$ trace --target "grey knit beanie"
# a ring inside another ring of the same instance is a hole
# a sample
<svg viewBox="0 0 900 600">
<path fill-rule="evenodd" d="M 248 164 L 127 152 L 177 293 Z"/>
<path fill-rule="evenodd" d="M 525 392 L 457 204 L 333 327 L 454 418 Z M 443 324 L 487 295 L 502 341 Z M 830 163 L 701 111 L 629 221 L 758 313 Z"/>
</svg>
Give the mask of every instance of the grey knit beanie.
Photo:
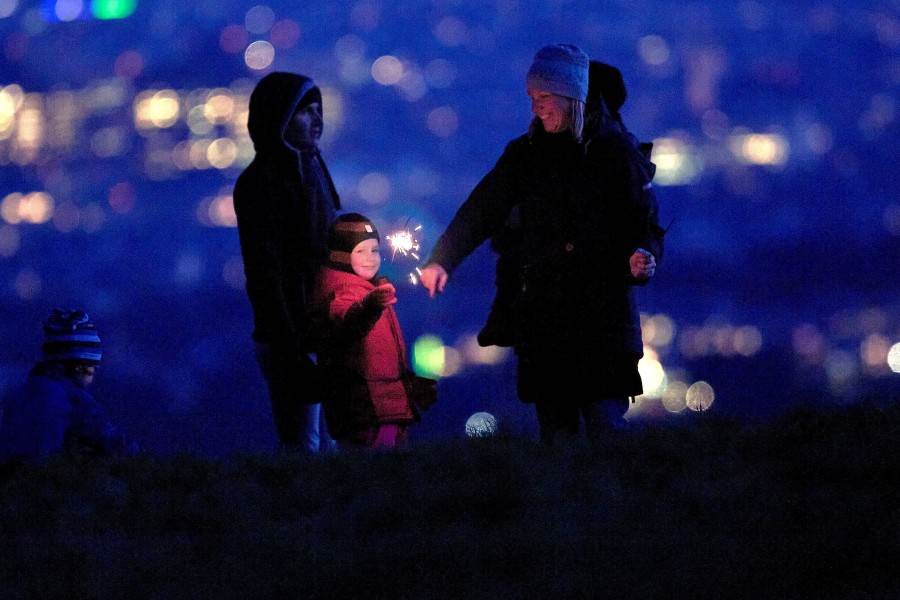
<svg viewBox="0 0 900 600">
<path fill-rule="evenodd" d="M 589 58 L 580 48 L 570 44 L 556 44 L 543 47 L 536 53 L 533 62 L 526 75 L 526 85 L 528 90 L 536 89 L 553 93 L 564 97 L 571 98 L 585 102 L 587 98 L 589 75 Z"/>
</svg>

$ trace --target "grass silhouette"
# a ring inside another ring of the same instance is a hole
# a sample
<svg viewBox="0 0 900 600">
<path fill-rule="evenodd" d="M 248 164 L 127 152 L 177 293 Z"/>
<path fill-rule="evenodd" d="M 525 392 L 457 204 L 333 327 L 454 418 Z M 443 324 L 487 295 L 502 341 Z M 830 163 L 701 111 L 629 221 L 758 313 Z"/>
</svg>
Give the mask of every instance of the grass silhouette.
<svg viewBox="0 0 900 600">
<path fill-rule="evenodd" d="M 898 509 L 900 406 L 869 403 L 825 411 L 796 409 L 771 422 L 754 424 L 719 418 L 710 413 L 676 423 L 618 432 L 592 445 L 579 441 L 553 448 L 509 435 L 422 443 L 402 451 L 354 452 L 323 457 L 237 455 L 217 461 L 188 455 L 78 461 L 57 458 L 38 464 L 7 462 L 0 466 L 0 598 L 37 598 L 380 598 L 403 599 L 458 598 L 894 598 L 900 590 L 895 567 L 900 529 Z"/>
</svg>

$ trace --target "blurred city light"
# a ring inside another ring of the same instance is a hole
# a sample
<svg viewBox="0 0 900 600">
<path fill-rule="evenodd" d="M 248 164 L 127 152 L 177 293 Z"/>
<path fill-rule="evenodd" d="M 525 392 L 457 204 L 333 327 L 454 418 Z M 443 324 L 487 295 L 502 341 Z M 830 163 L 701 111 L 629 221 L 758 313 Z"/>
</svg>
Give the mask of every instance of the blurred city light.
<svg viewBox="0 0 900 600">
<path fill-rule="evenodd" d="M 731 136 L 730 147 L 734 156 L 745 163 L 757 165 L 782 166 L 787 162 L 789 154 L 789 146 L 787 141 L 783 136 L 776 134 L 762 134 L 738 133 Z"/>
<path fill-rule="evenodd" d="M 697 381 L 689 386 L 685 395 L 685 403 L 688 409 L 698 412 L 709 410 L 713 403 L 715 398 L 715 394 L 711 385 L 705 381 Z"/>
<path fill-rule="evenodd" d="M 899 342 L 892 345 L 888 352 L 887 357 L 887 363 L 891 371 L 895 373 L 900 373 L 900 342 Z"/>
<path fill-rule="evenodd" d="M 260 71 L 268 69 L 275 59 L 275 48 L 270 42 L 263 40 L 258 40 L 249 44 L 244 52 L 244 59 L 246 64 L 251 70 Z"/>
<path fill-rule="evenodd" d="M 661 396 L 661 401 L 666 410 L 671 413 L 681 413 L 687 406 L 687 399 L 688 385 L 681 381 L 670 381 L 666 386 Z"/>
<path fill-rule="evenodd" d="M 49 22 L 69 22 L 77 20 L 94 18 L 102 20 L 109 20 L 122 19 L 132 16 L 137 6 L 137 0 L 92 0 L 88 2 L 84 0 L 42 0 L 41 9 L 43 18 Z"/>
<path fill-rule="evenodd" d="M 438 336 L 432 335 L 424 335 L 416 339 L 412 347 L 412 362 L 415 372 L 421 375 L 431 377 L 438 377 L 444 375 L 446 367 L 447 360 L 445 348 L 442 341 Z"/>
<path fill-rule="evenodd" d="M 465 427 L 465 432 L 468 437 L 475 438 L 488 437 L 494 435 L 497 431 L 498 424 L 496 418 L 491 414 L 487 412 L 478 412 L 473 414 L 466 420 Z"/>
<path fill-rule="evenodd" d="M 685 143 L 676 138 L 655 138 L 652 158 L 657 167 L 654 178 L 654 182 L 662 186 L 687 185 L 698 177 L 702 168 L 702 162 Z"/>
<path fill-rule="evenodd" d="M 8 223 L 12 224 L 25 223 L 38 224 L 45 223 L 53 217 L 54 200 L 44 192 L 32 192 L 25 194 L 15 192 L 6 196 L 0 203 L 0 216 Z"/>
<path fill-rule="evenodd" d="M 658 397 L 665 384 L 665 372 L 662 365 L 659 361 L 658 356 L 652 348 L 645 346 L 644 355 L 640 360 L 638 364 L 638 370 L 641 377 L 644 392 L 642 395 L 646 397 Z"/>
<path fill-rule="evenodd" d="M 380 84 L 387 86 L 395 85 L 401 81 L 404 73 L 403 67 L 401 61 L 393 56 L 388 55 L 377 58 L 372 64 L 371 71 L 373 79 Z"/>
<path fill-rule="evenodd" d="M 435 2 L 423 16 L 391 2 L 330 3 L 313 10 L 298 4 L 141 3 L 125 0 L 0 0 L 0 172 L 0 292 L 15 315 L 62 297 L 82 298 L 114 315 L 151 301 L 170 311 L 164 300 L 182 288 L 193 298 L 214 294 L 242 336 L 250 329 L 232 199 L 233 181 L 255 154 L 246 126 L 250 93 L 257 79 L 275 69 L 306 71 L 322 90 L 325 127 L 320 144 L 344 206 L 388 223 L 411 214 L 437 235 L 509 141 L 524 132 L 531 115 L 524 104 L 523 75 L 533 55 L 535 33 L 583 39 L 592 57 L 616 61 L 629 85 L 623 119 L 641 140 L 652 141 L 661 223 L 668 228 L 666 256 L 640 302 L 645 356 L 638 366 L 645 389 L 632 411 L 648 418 L 691 410 L 730 409 L 743 393 L 821 395 L 821 401 L 851 401 L 895 380 L 900 370 L 900 311 L 895 298 L 900 211 L 889 163 L 900 107 L 896 98 L 899 21 L 891 11 L 857 2 L 795 12 L 789 2 L 693 3 L 690 15 L 712 14 L 729 20 L 728 39 L 705 36 L 702 22 L 674 26 L 648 4 L 629 5 L 627 28 L 612 14 L 588 7 L 574 30 L 561 1 L 550 12 L 540 3 Z M 462 281 L 468 294 L 439 317 L 423 316 L 436 306 L 423 296 L 399 308 L 412 323 L 427 317 L 429 334 L 418 337 L 409 354 L 419 372 L 437 377 L 495 377 L 515 357 L 511 348 L 479 347 L 472 331 L 493 290 L 493 262 L 480 256 L 463 265 L 446 292 Z M 237 345 L 231 330 L 195 334 L 223 357 Z M 146 363 L 139 334 L 132 334 L 123 362 Z M 817 58 L 827 42 L 847 68 L 833 69 Z M 194 316 L 180 297 L 170 321 L 181 324 Z M 190 405 L 197 380 L 172 391 Z M 768 381 L 759 373 L 778 368 L 787 374 Z M 7 361 L 19 360 L 15 343 L 8 343 Z M 187 360 L 177 376 L 192 372 Z M 423 258 L 435 241 L 423 243 Z"/>
<path fill-rule="evenodd" d="M 120 19 L 129 17 L 134 13 L 137 4 L 137 0 L 91 0 L 91 12 L 96 19 Z"/>
</svg>

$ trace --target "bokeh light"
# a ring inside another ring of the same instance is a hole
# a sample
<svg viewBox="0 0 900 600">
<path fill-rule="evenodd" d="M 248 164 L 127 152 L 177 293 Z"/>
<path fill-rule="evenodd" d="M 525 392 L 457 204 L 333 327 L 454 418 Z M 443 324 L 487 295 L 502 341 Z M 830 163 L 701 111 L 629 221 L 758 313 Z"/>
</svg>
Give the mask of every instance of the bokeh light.
<svg viewBox="0 0 900 600">
<path fill-rule="evenodd" d="M 0 225 L 0 257 L 8 258 L 16 254 L 20 248 L 21 236 L 16 228 L 8 224 Z"/>
<path fill-rule="evenodd" d="M 320 145 L 344 207 L 392 225 L 412 216 L 432 233 L 414 259 L 419 267 L 445 224 L 512 138 L 524 133 L 529 115 L 521 79 L 533 55 L 534 23 L 545 33 L 578 38 L 593 57 L 608 57 L 621 68 L 629 89 L 622 116 L 639 140 L 652 142 L 662 226 L 668 227 L 666 255 L 652 284 L 638 290 L 645 355 L 638 368 L 646 391 L 632 406 L 635 418 L 662 419 L 684 411 L 692 388 L 694 406 L 704 410 L 705 385 L 717 411 L 754 413 L 792 398 L 847 403 L 895 389 L 900 363 L 895 248 L 900 232 L 900 209 L 890 176 L 891 137 L 900 116 L 898 101 L 900 30 L 895 14 L 865 4 L 817 6 L 797 14 L 785 3 L 757 1 L 718 6 L 706 0 L 684 8 L 699 21 L 675 25 L 638 5 L 621 6 L 629 26 L 617 27 L 618 15 L 585 4 L 574 29 L 566 1 L 532 4 L 501 1 L 486 20 L 484 3 L 436 1 L 424 12 L 389 3 L 355 1 L 340 15 L 329 5 L 170 3 L 164 6 L 127 0 L 0 0 L 0 59 L 7 68 L 0 84 L 0 286 L 12 311 L 75 294 L 115 319 L 156 294 L 184 305 L 202 297 L 231 316 L 234 327 L 196 332 L 197 345 L 229 365 L 250 318 L 231 195 L 236 176 L 256 155 L 246 127 L 250 92 L 258 79 L 274 69 L 312 74 L 322 90 L 325 127 Z M 487 251 L 464 262 L 440 300 L 427 299 L 410 264 L 411 296 L 398 310 L 417 339 L 433 339 L 423 352 L 433 376 L 456 379 L 457 390 L 477 389 L 483 378 L 499 378 L 514 398 L 513 349 L 478 346 L 475 336 L 493 291 L 493 254 Z M 191 359 L 167 379 L 179 410 L 202 402 Z M 847 69 L 828 69 L 813 59 L 826 39 Z M 127 340 L 121 364 L 145 364 L 140 338 Z M 731 24 L 727 36 L 709 36 L 702 18 L 712 14 Z M 232 383 L 238 404 L 254 395 L 247 378 Z M 198 311 L 183 310 L 171 319 L 178 336 Z M 198 371 L 217 368 L 209 357 Z M 797 24 L 786 37 L 783 23 Z"/>
<path fill-rule="evenodd" d="M 13 192 L 0 201 L 0 215 L 7 223 L 14 224 L 22 223 L 39 224 L 47 222 L 53 217 L 54 203 L 53 198 L 44 192 L 32 192 L 25 194 Z"/>
<path fill-rule="evenodd" d="M 508 347 L 502 347 L 493 345 L 484 347 L 479 344 L 475 335 L 468 334 L 461 337 L 458 341 L 456 345 L 460 350 L 462 358 L 466 364 L 495 365 L 508 361 L 512 353 L 512 349 Z"/>
<path fill-rule="evenodd" d="M 729 143 L 733 155 L 738 159 L 748 164 L 774 166 L 781 166 L 787 162 L 789 155 L 789 145 L 784 136 L 777 134 L 762 134 L 740 133 L 732 135 Z"/>
<path fill-rule="evenodd" d="M 382 85 L 388 86 L 395 85 L 400 82 L 403 76 L 403 66 L 400 60 L 393 56 L 387 55 L 380 57 L 373 62 L 371 68 L 371 74 L 374 80 Z"/>
<path fill-rule="evenodd" d="M 385 174 L 378 172 L 369 172 L 361 178 L 357 187 L 357 192 L 360 198 L 370 205 L 377 205 L 386 202 L 390 196 L 392 187 L 389 179 Z"/>
<path fill-rule="evenodd" d="M 275 59 L 275 48 L 270 42 L 263 40 L 258 40 L 249 44 L 244 52 L 244 60 L 248 68 L 255 71 L 261 71 L 270 67 Z"/>
<path fill-rule="evenodd" d="M 711 385 L 705 381 L 697 381 L 690 385 L 687 390 L 685 396 L 685 405 L 690 409 L 696 412 L 700 412 L 708 410 L 713 404 L 715 397 L 714 391 Z"/>
<path fill-rule="evenodd" d="M 466 42 L 468 35 L 468 28 L 466 24 L 458 18 L 451 16 L 447 16 L 439 20 L 433 31 L 435 39 L 445 46 L 450 47 L 454 47 L 462 45 Z"/>
<path fill-rule="evenodd" d="M 42 288 L 42 280 L 38 273 L 28 267 L 18 272 L 15 277 L 13 285 L 16 295 L 22 300 L 31 300 L 36 298 L 41 294 Z"/>
<path fill-rule="evenodd" d="M 245 289 L 246 281 L 242 256 L 232 256 L 225 261 L 222 270 L 222 275 L 223 279 L 228 285 L 234 289 L 242 291 Z"/>
<path fill-rule="evenodd" d="M 271 7 L 264 5 L 255 5 L 246 12 L 244 22 L 246 28 L 251 34 L 260 35 L 266 33 L 273 26 L 275 19 L 275 12 Z"/>
<path fill-rule="evenodd" d="M 687 399 L 688 385 L 681 381 L 671 381 L 666 386 L 661 396 L 661 403 L 668 412 L 673 413 L 681 413 L 687 406 Z"/>
<path fill-rule="evenodd" d="M 644 343 L 654 348 L 662 348 L 667 346 L 674 340 L 676 328 L 674 322 L 669 316 L 662 314 L 656 315 L 640 314 L 642 335 Z"/>
<path fill-rule="evenodd" d="M 297 45 L 300 40 L 302 32 L 300 25 L 296 21 L 289 19 L 286 19 L 275 22 L 272 26 L 269 32 L 271 44 L 276 48 L 288 49 Z"/>
<path fill-rule="evenodd" d="M 496 418 L 491 414 L 487 412 L 476 412 L 467 419 L 465 425 L 465 432 L 468 437 L 473 438 L 491 437 L 497 432 L 498 426 Z"/>
<path fill-rule="evenodd" d="M 886 359 L 887 359 L 887 363 L 891 371 L 895 373 L 900 373 L 900 343 L 896 343 L 891 346 L 888 352 Z"/>
<path fill-rule="evenodd" d="M 233 24 L 229 24 L 223 28 L 219 36 L 219 45 L 222 50 L 229 54 L 241 54 L 250 42 L 249 33 L 245 27 Z"/>
<path fill-rule="evenodd" d="M 116 184 L 110 189 L 108 197 L 108 204 L 113 211 L 120 214 L 127 214 L 134 208 L 136 200 L 136 194 L 133 185 L 127 182 L 121 182 Z"/>
<path fill-rule="evenodd" d="M 438 377 L 444 374 L 446 363 L 446 354 L 444 345 L 442 341 L 438 336 L 432 335 L 424 335 L 416 339 L 413 345 L 412 362 L 415 372 L 421 375 L 431 377 Z"/>
<path fill-rule="evenodd" d="M 137 4 L 137 0 L 91 0 L 91 11 L 93 16 L 98 19 L 123 19 L 129 17 L 134 13 Z"/>
<path fill-rule="evenodd" d="M 672 137 L 668 138 L 658 138 L 654 140 L 653 160 L 657 167 L 654 178 L 654 182 L 661 185 L 685 185 L 691 183 L 699 174 L 702 168 L 702 161 L 694 154 L 686 143 L 679 139 Z"/>
<path fill-rule="evenodd" d="M 158 129 L 171 127 L 176 123 L 180 115 L 180 99 L 178 93 L 174 90 L 167 89 L 158 91 L 150 90 L 138 94 L 134 103 L 134 113 L 135 125 L 139 130 Z"/>
<path fill-rule="evenodd" d="M 638 370 L 641 378 L 644 391 L 643 396 L 648 397 L 658 397 L 660 392 L 664 388 L 665 380 L 665 372 L 655 352 L 650 347 L 645 347 L 644 356 L 640 360 L 638 364 Z"/>
<path fill-rule="evenodd" d="M 0 0 L 0 18 L 4 18 L 8 17 L 14 13 L 18 5 L 18 0 Z"/>
<path fill-rule="evenodd" d="M 446 106 L 442 106 L 436 108 L 429 112 L 427 120 L 427 129 L 437 136 L 443 138 L 449 137 L 457 131 L 459 124 L 459 119 L 455 110 L 451 107 Z"/>
<path fill-rule="evenodd" d="M 668 62 L 670 57 L 670 51 L 668 43 L 660 35 L 647 35 L 640 39 L 638 45 L 638 53 L 642 60 L 650 65 L 657 66 L 662 65 Z"/>
</svg>

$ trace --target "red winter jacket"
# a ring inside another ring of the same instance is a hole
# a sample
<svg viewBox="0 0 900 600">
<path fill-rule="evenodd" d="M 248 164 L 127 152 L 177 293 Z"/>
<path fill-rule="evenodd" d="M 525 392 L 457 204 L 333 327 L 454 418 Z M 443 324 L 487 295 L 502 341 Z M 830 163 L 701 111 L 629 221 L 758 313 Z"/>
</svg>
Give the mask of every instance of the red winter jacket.
<svg viewBox="0 0 900 600">
<path fill-rule="evenodd" d="M 319 274 L 313 294 L 312 311 L 323 332 L 322 346 L 317 355 L 323 375 L 325 393 L 323 403 L 327 425 L 331 436 L 338 440 L 351 436 L 354 432 L 388 423 L 409 423 L 417 420 L 401 377 L 407 373 L 406 350 L 399 322 L 393 306 L 382 308 L 376 304 L 365 301 L 366 296 L 377 285 L 359 276 L 324 266 Z"/>
</svg>

